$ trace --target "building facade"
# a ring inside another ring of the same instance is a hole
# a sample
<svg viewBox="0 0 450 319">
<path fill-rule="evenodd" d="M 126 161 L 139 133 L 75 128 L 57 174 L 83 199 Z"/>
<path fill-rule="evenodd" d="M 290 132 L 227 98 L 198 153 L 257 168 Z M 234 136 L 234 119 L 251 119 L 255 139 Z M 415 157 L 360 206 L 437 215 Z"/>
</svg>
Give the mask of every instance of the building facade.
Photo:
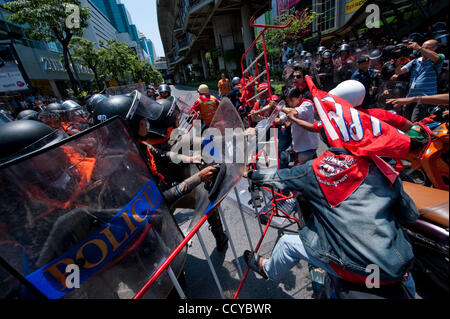
<svg viewBox="0 0 450 319">
<path fill-rule="evenodd" d="M 88 27 L 85 29 L 83 37 L 95 43 L 98 48 L 101 42 L 106 43 L 110 40 L 117 40 L 117 35 L 118 31 L 107 16 L 99 9 L 96 6 L 91 0 L 81 0 L 82 5 L 88 7 L 90 10 L 90 17 L 88 23 Z"/>
<path fill-rule="evenodd" d="M 186 81 L 188 65 L 196 65 L 202 72 L 204 78 L 210 78 L 209 62 L 205 59 L 208 52 L 219 69 L 232 71 L 240 68 L 240 58 L 245 47 L 249 47 L 254 39 L 254 32 L 249 25 L 250 18 L 257 13 L 269 10 L 271 5 L 271 1 L 251 0 L 244 1 L 228 0 L 161 0 L 157 2 L 158 22 L 163 45 L 168 62 L 168 73 L 174 76 L 175 80 L 179 82 Z M 248 56 L 249 60 L 254 58 L 253 50 Z"/>
<path fill-rule="evenodd" d="M 90 1 L 106 16 L 117 31 L 117 40 L 125 43 L 131 47 L 135 52 L 140 60 L 147 61 L 153 65 L 155 57 L 153 56 L 153 52 L 149 50 L 147 40 L 139 31 L 136 25 L 132 23 L 132 18 L 125 5 L 118 0 L 87 0 Z"/>
<path fill-rule="evenodd" d="M 10 12 L 0 7 L 0 33 L 5 34 L 0 39 L 0 45 L 6 46 L 11 44 L 17 56 L 16 64 L 21 66 L 24 77 L 29 79 L 31 86 L 29 89 L 44 95 L 55 95 L 59 97 L 65 95 L 66 91 L 70 86 L 68 75 L 61 60 L 62 49 L 58 43 L 37 41 L 27 38 L 23 26 L 11 23 L 7 18 L 10 14 Z M 74 76 L 83 84 L 88 84 L 92 78 L 92 70 L 74 62 L 72 69 L 76 70 Z M 4 96 L 13 95 L 19 95 L 23 92 L 18 92 L 6 90 L 1 90 L 0 95 Z"/>
</svg>

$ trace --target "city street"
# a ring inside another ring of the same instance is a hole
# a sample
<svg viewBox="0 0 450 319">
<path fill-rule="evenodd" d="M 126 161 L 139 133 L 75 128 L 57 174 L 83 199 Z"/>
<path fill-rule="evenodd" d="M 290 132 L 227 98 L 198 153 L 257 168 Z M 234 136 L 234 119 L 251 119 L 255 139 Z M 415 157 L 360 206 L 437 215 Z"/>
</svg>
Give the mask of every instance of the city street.
<svg viewBox="0 0 450 319">
<path fill-rule="evenodd" d="M 230 300 L 261 300 L 270 308 L 280 298 L 296 307 L 305 299 L 434 299 L 449 298 L 449 85 L 448 9 L 450 0 L 343 1 L 291 0 L 175 0 L 153 1 L 131 0 L 0 0 L 0 188 L 3 200 L 0 206 L 0 299 L 164 299 L 183 304 L 177 315 L 212 315 L 207 305 L 191 306 L 189 302 L 240 306 L 240 312 L 222 312 L 247 316 L 251 312 Z M 282 317 L 265 309 L 250 314 L 267 314 Z M 166 316 L 172 310 L 160 303 Z"/>
</svg>

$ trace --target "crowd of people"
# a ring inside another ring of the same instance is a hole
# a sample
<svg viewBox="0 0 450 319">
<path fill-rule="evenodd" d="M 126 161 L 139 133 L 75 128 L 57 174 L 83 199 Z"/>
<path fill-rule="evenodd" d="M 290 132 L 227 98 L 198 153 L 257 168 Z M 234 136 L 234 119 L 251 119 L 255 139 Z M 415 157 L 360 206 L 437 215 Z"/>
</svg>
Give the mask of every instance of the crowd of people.
<svg viewBox="0 0 450 319">
<path fill-rule="evenodd" d="M 412 34 L 409 38 L 398 42 L 387 42 L 377 45 L 366 39 L 328 48 L 321 46 L 313 53 L 304 51 L 300 42 L 296 41 L 292 49 L 285 41 L 281 50 L 284 86 L 281 93 L 277 95 L 271 84 L 249 71 L 230 80 L 223 73 L 218 84 L 220 99 L 212 95 L 207 85 L 203 84 L 198 88 L 199 97 L 191 107 L 190 114 L 198 114 L 204 128 L 209 127 L 223 98 L 228 98 L 240 114 L 247 129 L 255 127 L 270 116 L 275 106 L 282 100 L 287 103 L 274 123 L 278 131 L 278 149 L 280 170 L 267 172 L 250 170 L 245 176 L 257 184 L 275 187 L 280 190 L 301 192 L 315 212 L 299 235 L 289 235 L 281 238 L 268 260 L 247 251 L 244 256 L 249 266 L 263 277 L 278 281 L 291 268 L 302 259 L 325 270 L 334 276 L 356 283 L 364 282 L 365 268 L 369 262 L 381 266 L 382 281 L 386 283 L 399 282 L 404 284 L 411 295 L 415 295 L 414 281 L 409 273 L 413 257 L 411 246 L 399 223 L 391 221 L 394 214 L 400 223 L 414 221 L 418 216 L 417 208 L 403 189 L 400 181 L 388 179 L 380 164 L 349 149 L 329 149 L 323 156 L 317 153 L 320 139 L 329 144 L 323 124 L 318 117 L 306 77 L 309 76 L 318 88 L 346 101 L 359 111 L 359 115 L 378 119 L 405 133 L 430 114 L 430 105 L 448 104 L 448 77 L 447 42 Z M 135 93 L 115 96 L 93 95 L 83 106 L 77 101 L 57 101 L 55 97 L 32 97 L 14 102 L 17 119 L 39 121 L 54 130 L 62 130 L 70 136 L 119 115 L 128 123 L 134 137 L 141 147 L 159 187 L 170 203 L 174 203 L 188 195 L 202 183 L 211 183 L 218 171 L 217 167 L 207 166 L 192 175 L 185 165 L 194 164 L 202 165 L 201 157 L 185 157 L 171 152 L 171 132 L 180 124 L 170 86 L 162 84 L 157 91 L 150 85 L 144 94 L 151 102 L 146 102 Z M 228 238 L 224 232 L 218 212 L 208 219 L 219 251 L 225 249 Z M 12 141 L 5 141 L 0 131 L 1 161 L 7 161 L 21 154 Z M 424 139 L 408 137 L 408 149 L 425 147 Z M 339 186 L 338 191 L 324 190 L 322 180 Z M 15 123 L 0 124 L 0 130 L 11 130 Z M 185 164 L 179 165 L 173 163 L 174 156 Z M 46 136 L 37 135 L 30 139 L 39 140 Z M 343 178 L 342 172 L 348 172 L 347 180 Z M 299 164 L 292 168 L 292 163 Z"/>
</svg>

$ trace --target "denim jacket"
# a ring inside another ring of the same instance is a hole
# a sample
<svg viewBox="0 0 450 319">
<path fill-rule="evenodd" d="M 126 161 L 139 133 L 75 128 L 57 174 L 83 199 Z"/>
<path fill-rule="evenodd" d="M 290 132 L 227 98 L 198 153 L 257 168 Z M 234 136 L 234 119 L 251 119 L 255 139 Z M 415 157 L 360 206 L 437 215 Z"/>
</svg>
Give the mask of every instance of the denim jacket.
<svg viewBox="0 0 450 319">
<path fill-rule="evenodd" d="M 345 200 L 337 206 L 332 208 L 323 195 L 310 161 L 304 165 L 297 166 L 291 169 L 257 171 L 249 172 L 249 178 L 258 184 L 275 187 L 284 190 L 294 190 L 302 193 L 311 205 L 313 212 L 305 227 L 298 232 L 306 249 L 307 253 L 327 264 L 333 263 L 348 271 L 367 277 L 366 266 L 374 264 L 380 268 L 380 281 L 399 281 L 411 268 L 414 257 L 411 244 L 406 233 L 399 223 L 413 223 L 419 216 L 417 208 L 409 196 L 404 192 L 402 183 L 398 177 L 393 185 L 388 180 L 374 164 L 370 161 L 368 175 L 358 188 Z"/>
</svg>

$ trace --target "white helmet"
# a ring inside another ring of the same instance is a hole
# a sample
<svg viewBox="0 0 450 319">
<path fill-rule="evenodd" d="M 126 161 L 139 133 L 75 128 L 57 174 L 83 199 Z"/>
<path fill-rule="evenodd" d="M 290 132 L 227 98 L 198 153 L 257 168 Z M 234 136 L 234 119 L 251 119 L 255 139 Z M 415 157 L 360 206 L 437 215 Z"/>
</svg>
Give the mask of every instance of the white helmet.
<svg viewBox="0 0 450 319">
<path fill-rule="evenodd" d="M 366 94 L 366 90 L 364 86 L 361 82 L 354 80 L 348 80 L 341 83 L 335 88 L 328 93 L 339 97 L 349 102 L 352 106 L 356 107 L 360 106 L 363 102 Z"/>
<path fill-rule="evenodd" d="M 205 84 L 201 84 L 198 89 L 199 94 L 209 94 L 209 87 Z"/>
</svg>

